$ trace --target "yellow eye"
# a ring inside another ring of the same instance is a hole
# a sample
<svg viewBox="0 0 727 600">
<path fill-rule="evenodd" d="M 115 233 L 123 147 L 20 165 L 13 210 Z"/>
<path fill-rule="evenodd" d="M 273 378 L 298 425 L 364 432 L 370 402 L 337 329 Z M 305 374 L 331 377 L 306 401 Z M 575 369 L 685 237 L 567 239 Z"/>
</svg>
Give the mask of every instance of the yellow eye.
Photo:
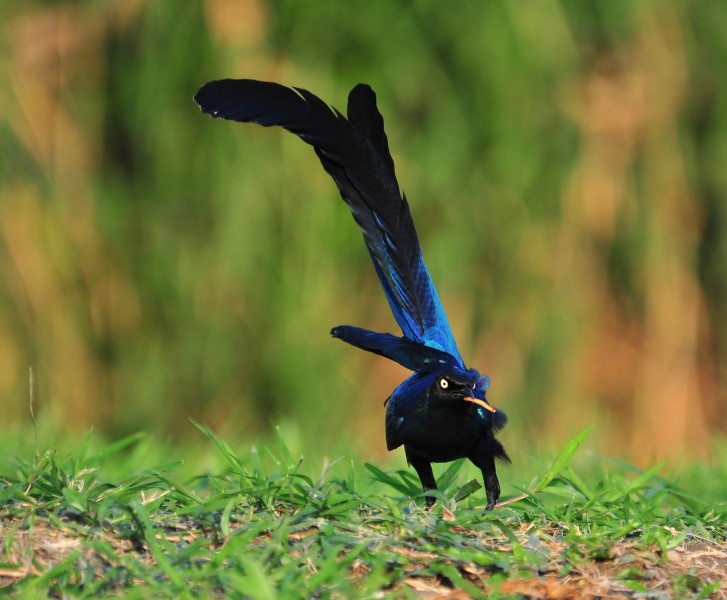
<svg viewBox="0 0 727 600">
<path fill-rule="evenodd" d="M 449 385 L 449 383 L 445 378 L 441 378 L 443 379 L 440 379 L 439 384 L 440 388 L 445 389 L 447 389 Z"/>
</svg>

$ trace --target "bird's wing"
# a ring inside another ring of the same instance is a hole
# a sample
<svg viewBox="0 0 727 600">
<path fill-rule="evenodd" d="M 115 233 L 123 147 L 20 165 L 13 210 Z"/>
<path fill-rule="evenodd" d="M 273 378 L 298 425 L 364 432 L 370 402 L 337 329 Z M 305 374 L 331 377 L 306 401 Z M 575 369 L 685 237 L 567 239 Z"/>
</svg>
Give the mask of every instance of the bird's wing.
<svg viewBox="0 0 727 600">
<path fill-rule="evenodd" d="M 265 126 L 281 126 L 313 146 L 324 168 L 334 180 L 361 230 L 394 316 L 406 338 L 450 354 L 464 367 L 445 313 L 425 263 L 406 198 L 400 192 L 383 125 L 383 119 L 376 106 L 375 94 L 369 86 L 360 83 L 350 92 L 348 106 L 348 119 L 307 90 L 261 81 L 228 79 L 208 83 L 201 87 L 194 99 L 204 112 L 213 117 L 242 122 L 253 122 Z"/>
<path fill-rule="evenodd" d="M 356 327 L 343 325 L 331 329 L 331 335 L 359 348 L 388 358 L 410 370 L 422 373 L 437 371 L 459 366 L 457 360 L 448 353 L 422 344 L 405 337 L 399 337 L 386 333 L 379 333 Z"/>
</svg>

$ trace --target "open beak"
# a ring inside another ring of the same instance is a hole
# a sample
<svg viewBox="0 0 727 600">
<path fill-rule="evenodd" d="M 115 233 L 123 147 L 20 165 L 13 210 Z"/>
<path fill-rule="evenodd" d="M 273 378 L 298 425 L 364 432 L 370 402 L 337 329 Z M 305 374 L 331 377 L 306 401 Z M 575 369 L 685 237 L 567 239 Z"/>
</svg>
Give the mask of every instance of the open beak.
<svg viewBox="0 0 727 600">
<path fill-rule="evenodd" d="M 471 397 L 464 397 L 463 399 L 468 402 L 476 404 L 482 407 L 490 412 L 495 413 L 496 409 L 489 404 L 482 400 Z"/>
</svg>

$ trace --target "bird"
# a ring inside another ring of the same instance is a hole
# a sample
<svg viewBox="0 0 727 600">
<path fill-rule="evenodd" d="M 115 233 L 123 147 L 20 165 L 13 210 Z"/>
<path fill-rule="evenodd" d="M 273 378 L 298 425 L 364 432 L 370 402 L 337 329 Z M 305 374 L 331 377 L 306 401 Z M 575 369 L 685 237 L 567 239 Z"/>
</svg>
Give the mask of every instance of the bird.
<svg viewBox="0 0 727 600">
<path fill-rule="evenodd" d="M 443 307 L 425 262 L 406 196 L 399 188 L 382 116 L 377 106 L 375 93 L 369 85 L 360 83 L 349 92 L 346 116 L 306 89 L 251 79 L 221 79 L 203 84 L 193 98 L 203 112 L 213 118 L 284 128 L 312 146 L 325 171 L 331 176 L 360 230 L 391 311 L 403 335 L 376 332 L 346 324 L 332 328 L 332 337 L 400 364 L 413 373 L 395 388 L 385 403 L 385 438 L 388 451 L 403 446 L 408 464 L 415 469 L 421 482 L 427 511 L 435 505 L 437 485 L 431 465 L 466 458 L 481 470 L 487 498 L 486 509 L 493 510 L 501 493 L 495 461 L 511 462 L 503 446 L 495 435 L 508 422 L 505 413 L 491 405 L 486 396 L 490 379 L 464 364 Z"/>
</svg>

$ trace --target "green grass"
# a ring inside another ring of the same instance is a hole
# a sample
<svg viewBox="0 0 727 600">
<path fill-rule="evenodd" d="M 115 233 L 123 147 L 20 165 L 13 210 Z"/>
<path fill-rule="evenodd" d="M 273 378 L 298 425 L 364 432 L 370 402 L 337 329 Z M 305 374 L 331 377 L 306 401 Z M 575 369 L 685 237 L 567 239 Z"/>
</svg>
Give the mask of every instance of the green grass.
<svg viewBox="0 0 727 600">
<path fill-rule="evenodd" d="M 0 582 L 10 594 L 79 597 L 120 594 L 130 597 L 370 597 L 380 591 L 399 597 L 446 593 L 453 588 L 475 597 L 543 597 L 580 593 L 605 595 L 618 593 L 700 598 L 725 593 L 718 590 L 727 573 L 725 504 L 700 492 L 727 464 L 724 448 L 712 471 L 685 470 L 678 485 L 658 474 L 658 467 L 645 472 L 604 458 L 581 459 L 577 451 L 587 432 L 576 437 L 531 481 L 512 484 L 516 469 L 502 470 L 505 506 L 487 513 L 475 468 L 461 460 L 439 470 L 440 500 L 431 513 L 424 510 L 418 482 L 412 470 L 385 471 L 374 465 L 340 461 L 325 465 L 322 474 L 312 477 L 303 461 L 292 456 L 283 439 L 263 450 L 239 455 L 204 426 L 198 425 L 222 459 L 213 471 L 180 480 L 181 460 L 136 472 L 134 449 L 149 443 L 134 435 L 92 452 L 90 435 L 72 456 L 49 450 L 31 461 L 19 460 L 14 474 L 0 478 Z M 107 471 L 120 475 L 106 479 Z"/>
</svg>

